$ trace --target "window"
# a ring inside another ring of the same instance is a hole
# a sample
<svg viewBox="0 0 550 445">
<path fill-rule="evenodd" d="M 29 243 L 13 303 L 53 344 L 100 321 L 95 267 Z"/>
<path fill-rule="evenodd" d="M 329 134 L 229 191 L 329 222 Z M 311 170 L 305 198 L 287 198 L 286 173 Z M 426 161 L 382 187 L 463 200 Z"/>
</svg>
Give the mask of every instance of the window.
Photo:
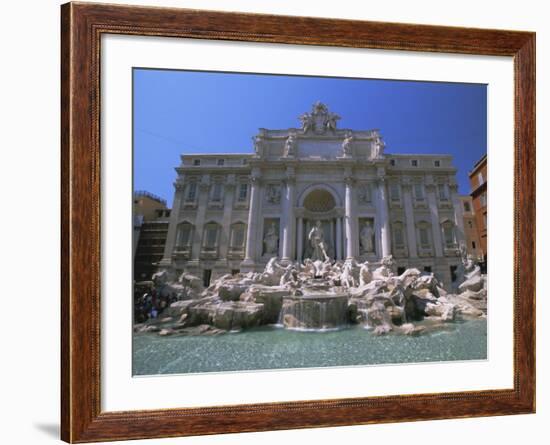
<svg viewBox="0 0 550 445">
<path fill-rule="evenodd" d="M 436 167 L 440 167 L 441 165 L 441 164 L 440 160 L 435 160 L 434 162 L 434 166 Z"/>
<path fill-rule="evenodd" d="M 477 176 L 478 181 L 478 185 L 482 185 L 484 182 L 484 178 L 482 172 L 479 172 Z"/>
<path fill-rule="evenodd" d="M 396 163 L 395 159 L 390 159 L 390 164 L 391 166 L 395 166 L 396 164 Z"/>
<path fill-rule="evenodd" d="M 448 220 L 443 226 L 444 243 L 447 248 L 453 248 L 455 245 L 454 232 L 454 228 L 452 224 Z"/>
<path fill-rule="evenodd" d="M 242 159 L 242 163 L 243 165 L 247 165 L 248 164 L 248 160 L 249 159 L 246 158 Z"/>
<path fill-rule="evenodd" d="M 207 250 L 214 250 L 217 246 L 218 224 L 214 223 L 207 224 L 205 229 L 204 248 Z"/>
<path fill-rule="evenodd" d="M 392 182 L 390 185 L 390 195 L 391 201 L 399 201 L 400 199 L 400 195 L 399 184 L 395 182 Z"/>
<path fill-rule="evenodd" d="M 218 182 L 216 182 L 215 184 L 214 182 L 212 193 L 212 201 L 215 202 L 220 202 L 222 197 L 222 183 Z"/>
<path fill-rule="evenodd" d="M 432 271 L 432 270 L 431 266 L 424 266 L 423 269 L 423 271 L 427 273 L 431 273 Z"/>
<path fill-rule="evenodd" d="M 405 272 L 406 268 L 404 267 L 398 267 L 397 270 L 397 275 L 401 275 Z"/>
<path fill-rule="evenodd" d="M 239 186 L 238 201 L 242 202 L 245 201 L 246 201 L 248 192 L 248 184 L 246 183 L 241 183 Z"/>
<path fill-rule="evenodd" d="M 419 230 L 419 235 L 421 246 L 425 247 L 429 246 L 429 239 L 428 228 L 426 227 L 420 227 Z"/>
<path fill-rule="evenodd" d="M 225 163 L 225 159 L 218 159 L 217 161 L 217 165 L 219 166 L 223 166 Z"/>
<path fill-rule="evenodd" d="M 472 221 L 468 221 L 468 227 L 471 229 L 473 229 L 473 223 Z"/>
<path fill-rule="evenodd" d="M 197 182 L 191 182 L 190 184 L 189 182 L 187 193 L 187 201 L 195 201 L 196 197 L 197 187 Z"/>
<path fill-rule="evenodd" d="M 414 192 L 415 200 L 419 201 L 423 201 L 424 199 L 424 189 L 422 184 L 420 183 L 415 183 L 414 186 Z"/>
<path fill-rule="evenodd" d="M 411 166 L 416 167 L 418 167 L 418 160 L 411 160 Z"/>
<path fill-rule="evenodd" d="M 231 242 L 231 247 L 235 248 L 240 249 L 244 248 L 245 236 L 245 225 L 241 223 L 238 223 L 233 226 Z"/>
<path fill-rule="evenodd" d="M 469 202 L 464 202 L 464 211 L 467 212 L 471 212 L 471 207 Z"/>
<path fill-rule="evenodd" d="M 486 207 L 487 205 L 487 195 L 485 192 L 480 195 L 480 202 L 482 207 Z"/>
<path fill-rule="evenodd" d="M 401 248 L 404 246 L 404 242 L 403 231 L 401 225 L 399 225 L 394 228 L 393 232 L 394 236 L 394 242 L 396 247 Z"/>
<path fill-rule="evenodd" d="M 193 165 L 196 166 L 200 166 L 201 164 L 201 160 L 199 159 L 194 159 L 193 161 Z"/>
<path fill-rule="evenodd" d="M 438 185 L 439 197 L 440 201 L 448 201 L 448 196 L 447 185 L 445 184 L 440 184 Z"/>
<path fill-rule="evenodd" d="M 471 246 L 472 244 L 472 249 L 476 250 L 474 249 L 476 249 L 476 245 L 475 241 L 472 241 Z"/>
<path fill-rule="evenodd" d="M 240 273 L 240 269 L 232 269 L 231 272 L 232 275 L 236 275 Z"/>
<path fill-rule="evenodd" d="M 192 236 L 191 238 L 192 230 L 192 225 L 188 223 L 182 223 L 178 225 L 176 240 L 176 246 L 181 247 L 189 246 L 191 244 Z"/>
</svg>

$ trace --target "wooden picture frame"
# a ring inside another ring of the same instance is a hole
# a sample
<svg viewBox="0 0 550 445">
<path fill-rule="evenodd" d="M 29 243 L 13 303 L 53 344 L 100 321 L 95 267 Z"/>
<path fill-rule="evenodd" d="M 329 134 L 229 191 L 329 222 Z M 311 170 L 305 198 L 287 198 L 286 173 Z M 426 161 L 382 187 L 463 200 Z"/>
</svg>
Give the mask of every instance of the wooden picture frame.
<svg viewBox="0 0 550 445">
<path fill-rule="evenodd" d="M 62 334 L 61 367 L 61 438 L 69 443 L 303 428 L 464 417 L 535 413 L 535 33 L 523 32 L 282 16 L 83 3 L 69 3 L 61 6 L 61 127 L 62 271 L 61 328 Z M 101 35 L 117 34 L 313 45 L 486 55 L 509 56 L 514 58 L 515 88 L 514 294 L 514 389 L 323 400 L 124 412 L 102 412 L 100 401 L 100 199 L 100 75 Z"/>
</svg>

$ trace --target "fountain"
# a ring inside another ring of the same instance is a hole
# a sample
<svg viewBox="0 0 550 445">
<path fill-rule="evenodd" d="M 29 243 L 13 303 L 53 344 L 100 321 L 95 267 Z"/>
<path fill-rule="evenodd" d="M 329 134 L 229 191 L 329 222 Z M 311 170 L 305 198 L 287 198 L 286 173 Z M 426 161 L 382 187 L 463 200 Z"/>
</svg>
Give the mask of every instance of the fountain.
<svg viewBox="0 0 550 445">
<path fill-rule="evenodd" d="M 287 329 L 302 330 L 323 331 L 340 329 L 344 327 L 348 324 L 348 301 L 349 295 L 346 293 L 309 293 L 302 295 L 295 295 L 284 298 L 279 318 L 279 324 L 283 326 Z"/>
<path fill-rule="evenodd" d="M 168 274 L 160 272 L 153 277 L 159 295 L 168 292 L 176 292 L 179 300 L 172 304 L 157 318 L 136 326 L 137 331 L 158 332 L 162 335 L 183 334 L 215 334 L 252 328 L 264 325 L 275 325 L 285 329 L 301 331 L 329 331 L 341 329 L 351 324 L 358 324 L 378 335 L 393 333 L 413 335 L 423 332 L 424 327 L 414 324 L 426 319 L 436 328 L 458 319 L 486 318 L 486 277 L 465 260 L 464 282 L 458 286 L 460 294 L 448 294 L 433 275 L 422 273 L 416 269 L 408 269 L 398 276 L 393 273 L 393 259 L 387 256 L 378 264 L 358 264 L 353 260 L 339 261 L 306 259 L 303 263 L 283 263 L 272 257 L 262 273 L 252 272 L 222 276 L 206 289 L 201 289 L 199 280 L 184 272 L 177 281 L 171 281 Z"/>
</svg>

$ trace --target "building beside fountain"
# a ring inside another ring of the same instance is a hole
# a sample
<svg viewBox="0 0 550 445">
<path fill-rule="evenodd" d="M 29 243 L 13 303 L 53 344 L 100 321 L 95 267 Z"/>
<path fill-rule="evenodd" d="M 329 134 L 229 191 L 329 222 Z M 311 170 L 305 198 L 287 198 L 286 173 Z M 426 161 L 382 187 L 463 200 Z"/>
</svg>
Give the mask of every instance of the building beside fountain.
<svg viewBox="0 0 550 445">
<path fill-rule="evenodd" d="M 321 103 L 315 103 L 311 111 L 300 116 L 301 127 L 285 129 L 261 129 L 253 139 L 254 154 L 186 154 L 181 156 L 165 250 L 160 266 L 177 272 L 186 271 L 203 279 L 204 283 L 228 273 L 263 270 L 270 258 L 277 256 L 284 262 L 302 261 L 306 258 L 339 260 L 352 259 L 375 263 L 392 254 L 398 275 L 409 267 L 432 273 L 449 286 L 461 261 L 460 248 L 464 243 L 463 213 L 451 155 L 399 154 L 387 153 L 379 130 L 339 129 L 337 123 L 340 117 Z"/>
</svg>

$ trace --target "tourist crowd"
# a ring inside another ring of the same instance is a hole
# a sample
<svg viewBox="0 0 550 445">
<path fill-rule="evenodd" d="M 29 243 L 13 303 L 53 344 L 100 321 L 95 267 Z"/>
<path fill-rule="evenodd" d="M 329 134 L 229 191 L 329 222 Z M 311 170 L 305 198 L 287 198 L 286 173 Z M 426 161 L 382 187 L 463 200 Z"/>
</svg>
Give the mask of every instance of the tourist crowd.
<svg viewBox="0 0 550 445">
<path fill-rule="evenodd" d="M 171 306 L 169 305 L 178 300 L 175 295 L 163 296 L 159 295 L 154 288 L 144 293 L 137 291 L 134 295 L 134 323 L 142 323 L 150 319 L 154 319 L 158 317 L 166 307 Z"/>
</svg>

